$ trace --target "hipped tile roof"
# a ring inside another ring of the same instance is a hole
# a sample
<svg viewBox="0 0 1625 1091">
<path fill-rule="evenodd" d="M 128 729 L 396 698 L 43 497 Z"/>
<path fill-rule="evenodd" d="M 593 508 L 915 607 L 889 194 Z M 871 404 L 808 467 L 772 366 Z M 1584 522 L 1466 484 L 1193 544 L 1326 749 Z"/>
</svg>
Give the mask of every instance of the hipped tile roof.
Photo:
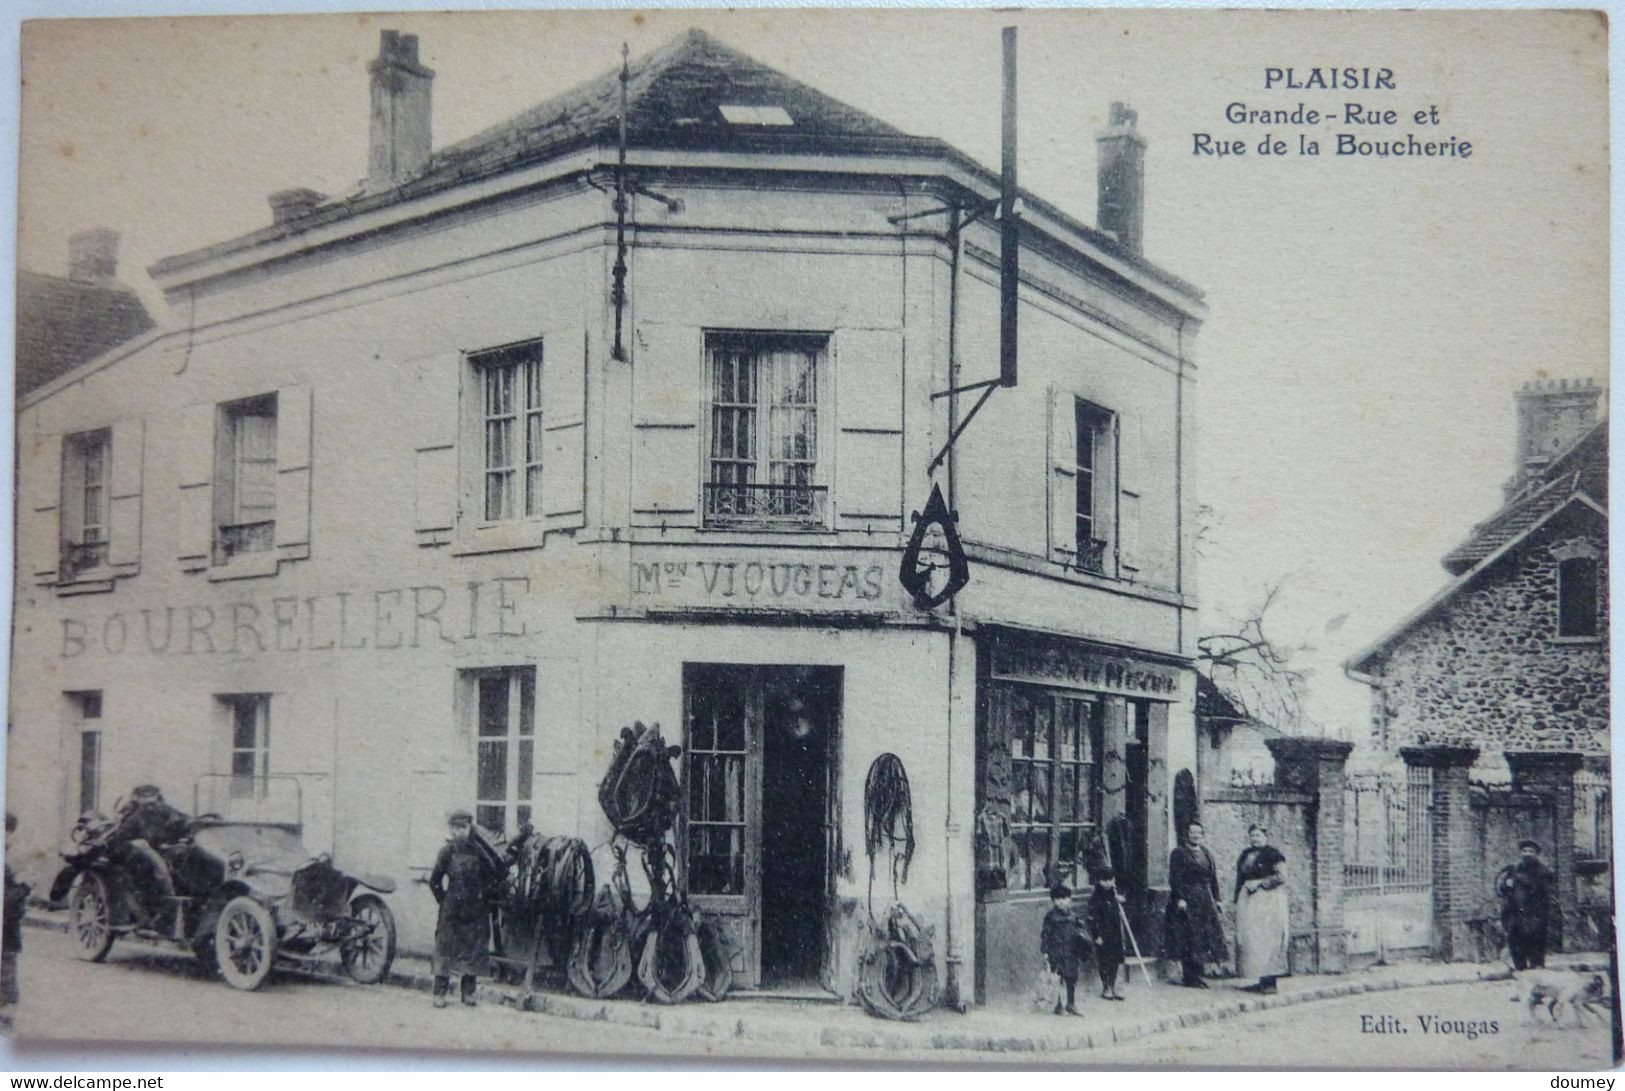
<svg viewBox="0 0 1625 1091">
<path fill-rule="evenodd" d="M 123 285 L 95 283 L 19 270 L 17 280 L 15 383 L 18 397 L 152 328 L 155 323 L 136 293 Z"/>
</svg>

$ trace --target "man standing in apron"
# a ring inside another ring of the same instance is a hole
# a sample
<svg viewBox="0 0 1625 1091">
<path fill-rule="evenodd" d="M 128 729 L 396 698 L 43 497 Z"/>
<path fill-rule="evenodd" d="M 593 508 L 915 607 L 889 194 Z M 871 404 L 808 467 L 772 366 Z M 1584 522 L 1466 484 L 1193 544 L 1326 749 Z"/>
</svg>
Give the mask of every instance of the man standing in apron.
<svg viewBox="0 0 1625 1091">
<path fill-rule="evenodd" d="M 448 817 L 450 839 L 441 850 L 427 882 L 439 906 L 433 963 L 435 1007 L 446 1007 L 451 975 L 459 976 L 462 1004 L 474 1007 L 477 977 L 488 973 L 492 893 L 499 876 L 490 859 L 471 838 L 473 819 L 469 811 L 457 810 Z"/>
</svg>

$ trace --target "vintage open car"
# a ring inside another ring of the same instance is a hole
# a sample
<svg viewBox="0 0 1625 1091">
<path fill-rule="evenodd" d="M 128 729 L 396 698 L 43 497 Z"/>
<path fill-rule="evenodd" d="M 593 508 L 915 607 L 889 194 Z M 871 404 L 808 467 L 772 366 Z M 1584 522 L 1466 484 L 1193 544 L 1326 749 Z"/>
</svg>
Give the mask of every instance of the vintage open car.
<svg viewBox="0 0 1625 1091">
<path fill-rule="evenodd" d="M 381 896 L 394 890 L 391 879 L 341 872 L 327 854 L 311 854 L 301 843 L 302 794 L 297 777 L 203 777 L 194 788 L 194 816 L 177 825 L 179 836 L 164 845 L 130 844 L 115 819 L 86 815 L 71 833 L 73 847 L 62 854 L 67 863 L 52 887 L 53 902 L 67 901 L 80 958 L 101 962 L 118 936 L 135 936 L 185 946 L 229 984 L 248 991 L 260 987 L 277 961 L 329 960 L 335 953 L 351 978 L 366 985 L 384 980 L 396 953 L 396 928 L 392 913 Z M 224 800 L 217 810 L 203 810 L 205 795 Z M 270 806 L 275 797 L 293 797 L 292 818 L 286 805 Z"/>
</svg>

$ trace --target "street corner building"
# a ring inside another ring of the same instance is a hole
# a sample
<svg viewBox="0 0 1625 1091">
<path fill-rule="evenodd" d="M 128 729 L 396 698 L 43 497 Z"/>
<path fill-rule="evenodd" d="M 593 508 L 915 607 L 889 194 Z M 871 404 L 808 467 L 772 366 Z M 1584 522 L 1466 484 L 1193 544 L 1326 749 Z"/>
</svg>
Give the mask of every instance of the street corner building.
<svg viewBox="0 0 1625 1091">
<path fill-rule="evenodd" d="M 20 514 L 8 795 L 20 817 L 21 870 L 44 877 L 74 817 L 150 780 L 181 806 L 213 774 L 231 789 L 191 805 L 247 809 L 264 803 L 271 781 L 297 783 L 306 844 L 347 868 L 393 876 L 404 949 L 430 947 L 435 907 L 422 883 L 459 805 L 491 831 L 578 835 L 609 874 L 611 831 L 594 794 L 624 726 L 655 722 L 682 751 L 677 870 L 693 901 L 727 923 L 740 985 L 851 992 L 870 917 L 900 899 L 931 928 L 949 1002 L 992 1002 L 1031 990 L 1050 883 L 1079 882 L 1090 854 L 1109 854 L 1148 932 L 1165 891 L 1175 781 L 1194 770 L 1192 397 L 1202 295 L 1142 256 L 1143 142 L 1133 110 L 1115 105 L 1103 130 L 1060 134 L 1099 159 L 1099 225 L 1084 225 L 1031 193 L 1020 202 L 1020 381 L 999 387 L 1001 176 L 939 140 L 908 135 L 697 32 L 451 147 L 431 143 L 431 72 L 414 37 L 386 31 L 373 61 L 367 179 L 339 197 L 301 189 L 273 193 L 266 227 L 153 266 L 176 321 L 41 386 L 18 408 Z M 898 757 L 912 787 L 913 859 L 865 838 L 865 778 L 884 753 Z M 971 578 L 956 596 L 934 606 L 899 581 L 905 561 L 929 568 L 956 531 Z M 934 486 L 956 516 L 907 549 Z"/>
<path fill-rule="evenodd" d="M 1497 870 L 1517 859 L 1520 840 L 1536 841 L 1556 875 L 1560 941 L 1566 950 L 1612 949 L 1612 896 L 1608 509 L 1608 421 L 1601 413 L 1607 392 L 1592 381 L 1546 379 L 1527 383 L 1516 393 L 1517 427 L 1514 472 L 1504 486 L 1504 504 L 1442 559 L 1451 581 L 1347 665 L 1349 676 L 1372 687 L 1371 751 L 1404 760 L 1409 790 L 1432 817 L 1431 847 L 1415 842 L 1413 873 L 1431 872 L 1432 930 L 1416 937 L 1438 955 L 1477 958 L 1501 945 L 1494 893 Z M 1361 892 L 1353 890 L 1345 913 L 1355 916 Z"/>
</svg>

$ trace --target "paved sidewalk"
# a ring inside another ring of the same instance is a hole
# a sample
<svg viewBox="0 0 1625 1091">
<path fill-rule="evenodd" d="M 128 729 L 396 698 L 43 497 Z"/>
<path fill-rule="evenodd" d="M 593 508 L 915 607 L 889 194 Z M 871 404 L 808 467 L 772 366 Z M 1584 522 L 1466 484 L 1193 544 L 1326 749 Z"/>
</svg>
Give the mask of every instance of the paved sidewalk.
<svg viewBox="0 0 1625 1091">
<path fill-rule="evenodd" d="M 745 1042 L 789 1055 L 817 1051 L 859 1054 L 870 1050 L 989 1054 L 1074 1053 L 1245 1014 L 1371 992 L 1478 981 L 1507 976 L 1502 964 L 1420 962 L 1372 968 L 1340 975 L 1317 975 L 1281 979 L 1277 995 L 1264 997 L 1242 991 L 1234 984 L 1215 980 L 1209 990 L 1194 990 L 1155 981 L 1147 986 L 1137 968 L 1123 1003 L 1104 1001 L 1080 979 L 1078 1000 L 1082 1016 L 1056 1016 L 1028 1005 L 976 1008 L 963 1015 L 939 1008 L 914 1023 L 887 1022 L 870 1016 L 856 1004 L 750 998 L 666 1006 L 629 999 L 593 1000 L 564 992 L 540 991 L 525 999 L 517 986 L 484 983 L 481 999 L 561 1018 L 652 1029 L 696 1043 Z M 433 985 L 427 958 L 398 956 L 389 978 L 392 985 L 426 991 Z M 1603 956 L 1555 956 L 1552 967 L 1607 970 Z M 66 914 L 30 909 L 29 924 L 66 931 Z"/>
</svg>

